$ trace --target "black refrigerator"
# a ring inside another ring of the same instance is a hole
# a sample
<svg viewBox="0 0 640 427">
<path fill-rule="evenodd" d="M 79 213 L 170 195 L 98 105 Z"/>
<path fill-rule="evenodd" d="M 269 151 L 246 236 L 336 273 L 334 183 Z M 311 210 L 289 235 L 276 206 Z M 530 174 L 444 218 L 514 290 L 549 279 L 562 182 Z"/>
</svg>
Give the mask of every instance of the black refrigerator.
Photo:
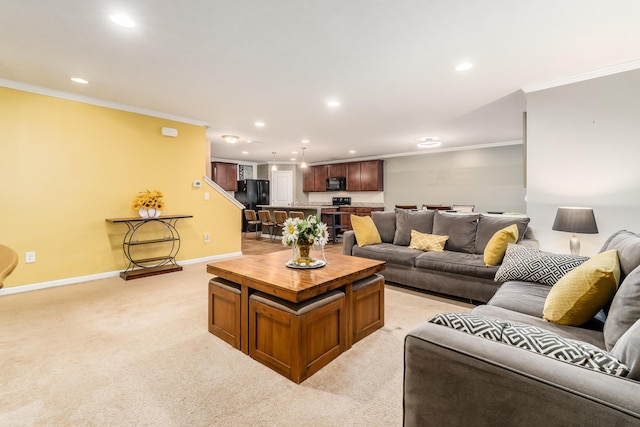
<svg viewBox="0 0 640 427">
<path fill-rule="evenodd" d="M 237 186 L 238 190 L 235 193 L 235 198 L 247 208 L 245 209 L 258 210 L 257 205 L 269 205 L 270 201 L 269 192 L 269 180 L 246 179 L 248 180 L 241 180 L 237 182 Z M 242 230 L 246 230 L 246 221 L 243 210 L 242 216 L 243 220 Z"/>
</svg>

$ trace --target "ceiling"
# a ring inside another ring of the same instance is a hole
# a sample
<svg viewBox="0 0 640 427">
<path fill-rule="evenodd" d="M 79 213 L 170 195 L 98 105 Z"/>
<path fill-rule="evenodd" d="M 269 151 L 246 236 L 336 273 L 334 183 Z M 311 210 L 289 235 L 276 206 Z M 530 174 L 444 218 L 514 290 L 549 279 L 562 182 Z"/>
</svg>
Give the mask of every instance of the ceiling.
<svg viewBox="0 0 640 427">
<path fill-rule="evenodd" d="M 158 0 L 117 1 L 85 0 L 0 0 L 0 78 L 159 112 L 206 123 L 212 157 L 262 163 L 270 161 L 274 151 L 278 162 L 300 161 L 303 145 L 307 162 L 329 162 L 333 160 L 424 153 L 417 145 L 421 137 L 437 136 L 442 140 L 442 149 L 516 141 L 522 139 L 522 113 L 527 108 L 522 88 L 640 59 L 640 3 L 636 0 L 376 0 L 274 0 L 270 1 Z M 127 13 L 137 24 L 132 30 L 115 26 L 109 17 L 116 13 Z M 221 134 L 235 134 L 241 138 L 236 144 L 222 142 Z M 467 71 L 454 70 L 460 62 L 472 62 L 473 68 Z M 70 81 L 70 77 L 82 77 L 90 82 L 85 86 Z M 336 108 L 326 106 L 329 99 L 338 99 L 342 105 Z M 264 121 L 265 127 L 256 127 L 255 121 Z"/>
</svg>

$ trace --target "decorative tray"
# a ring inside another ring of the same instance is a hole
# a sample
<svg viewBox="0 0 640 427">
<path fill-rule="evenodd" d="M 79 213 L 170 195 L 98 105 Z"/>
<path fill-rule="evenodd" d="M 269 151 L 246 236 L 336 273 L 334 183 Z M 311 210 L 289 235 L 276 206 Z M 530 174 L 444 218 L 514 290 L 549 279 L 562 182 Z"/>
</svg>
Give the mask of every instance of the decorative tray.
<svg viewBox="0 0 640 427">
<path fill-rule="evenodd" d="M 326 262 L 322 260 L 317 260 L 312 263 L 308 265 L 304 264 L 298 264 L 291 260 L 288 260 L 285 264 L 287 267 L 297 269 L 313 269 L 322 267 L 326 265 Z"/>
</svg>

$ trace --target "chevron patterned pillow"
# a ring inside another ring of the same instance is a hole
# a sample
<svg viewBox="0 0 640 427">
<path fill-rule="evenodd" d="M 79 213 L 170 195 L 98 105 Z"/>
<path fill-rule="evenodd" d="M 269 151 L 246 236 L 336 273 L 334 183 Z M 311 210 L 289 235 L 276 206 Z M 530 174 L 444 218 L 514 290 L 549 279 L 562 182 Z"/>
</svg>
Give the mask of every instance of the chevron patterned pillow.
<svg viewBox="0 0 640 427">
<path fill-rule="evenodd" d="M 581 256 L 551 253 L 515 244 L 509 244 L 501 265 L 496 273 L 494 280 L 497 282 L 503 282 L 514 280 L 529 282 L 536 282 L 552 286 L 562 277 L 567 273 L 585 262 L 589 258 Z"/>
<path fill-rule="evenodd" d="M 564 338 L 556 334 L 543 329 L 517 322 L 508 321 L 469 313 L 442 313 L 433 317 L 428 322 L 445 326 L 487 339 L 500 342 L 569 363 L 616 376 L 626 377 L 630 371 L 628 367 L 609 353 L 593 345 L 581 341 Z"/>
</svg>

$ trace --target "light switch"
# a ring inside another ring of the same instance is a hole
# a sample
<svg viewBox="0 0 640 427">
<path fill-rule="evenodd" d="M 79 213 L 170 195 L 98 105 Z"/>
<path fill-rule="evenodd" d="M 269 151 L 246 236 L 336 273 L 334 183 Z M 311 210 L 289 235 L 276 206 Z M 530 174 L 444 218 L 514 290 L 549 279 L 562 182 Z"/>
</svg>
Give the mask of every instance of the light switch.
<svg viewBox="0 0 640 427">
<path fill-rule="evenodd" d="M 210 198 L 209 192 L 204 192 L 204 200 L 209 200 L 209 196 Z"/>
</svg>

